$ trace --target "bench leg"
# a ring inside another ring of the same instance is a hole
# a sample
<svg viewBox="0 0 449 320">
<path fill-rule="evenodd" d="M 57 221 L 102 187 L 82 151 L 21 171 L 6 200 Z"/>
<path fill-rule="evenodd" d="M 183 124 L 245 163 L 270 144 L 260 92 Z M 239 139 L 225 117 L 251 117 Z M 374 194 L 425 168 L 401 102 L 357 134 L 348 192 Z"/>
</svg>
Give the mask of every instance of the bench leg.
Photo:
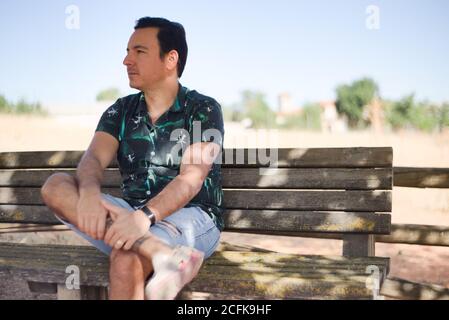
<svg viewBox="0 0 449 320">
<path fill-rule="evenodd" d="M 60 300 L 107 300 L 108 296 L 107 287 L 87 286 L 81 286 L 80 290 L 67 289 L 66 284 L 58 284 L 57 291 L 57 299 Z"/>
<path fill-rule="evenodd" d="M 356 234 L 354 235 L 349 234 L 343 236 L 343 256 L 350 257 L 362 257 L 375 256 L 375 236 L 373 235 Z"/>
<path fill-rule="evenodd" d="M 57 287 L 57 299 L 60 300 L 81 300 L 81 290 L 69 289 L 67 288 L 65 284 L 58 284 Z"/>
</svg>

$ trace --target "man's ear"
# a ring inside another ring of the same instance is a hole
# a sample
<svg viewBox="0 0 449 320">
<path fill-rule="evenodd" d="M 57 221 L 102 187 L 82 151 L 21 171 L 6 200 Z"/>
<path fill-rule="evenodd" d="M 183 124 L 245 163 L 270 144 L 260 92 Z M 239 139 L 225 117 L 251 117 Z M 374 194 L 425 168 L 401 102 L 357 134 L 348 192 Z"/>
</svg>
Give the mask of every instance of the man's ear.
<svg viewBox="0 0 449 320">
<path fill-rule="evenodd" d="M 167 67 L 169 70 L 173 70 L 177 68 L 177 66 L 179 58 L 178 52 L 176 50 L 172 50 L 167 54 L 166 59 L 166 63 Z"/>
</svg>

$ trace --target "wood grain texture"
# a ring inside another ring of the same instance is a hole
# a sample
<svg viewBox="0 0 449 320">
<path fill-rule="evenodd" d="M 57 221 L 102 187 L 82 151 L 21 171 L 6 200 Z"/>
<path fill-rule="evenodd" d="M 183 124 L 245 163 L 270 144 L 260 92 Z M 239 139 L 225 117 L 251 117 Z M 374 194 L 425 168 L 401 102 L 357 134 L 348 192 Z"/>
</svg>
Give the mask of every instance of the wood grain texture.
<svg viewBox="0 0 449 320">
<path fill-rule="evenodd" d="M 385 168 L 356 168 L 352 169 L 342 168 L 287 168 L 267 169 L 261 170 L 257 168 L 222 168 L 222 188 L 242 188 L 265 189 L 271 188 L 282 189 L 335 189 L 358 190 L 373 190 L 378 189 L 391 190 L 392 186 L 392 173 L 391 169 Z M 49 176 L 56 173 L 63 173 L 75 176 L 76 172 L 75 169 L 4 169 L 0 171 L 0 187 L 41 187 Z M 120 186 L 121 182 L 121 178 L 118 169 L 107 169 L 104 173 L 104 177 L 102 186 L 111 188 Z"/>
<path fill-rule="evenodd" d="M 367 277 L 366 267 L 370 265 L 377 265 L 382 274 L 387 274 L 389 259 L 376 257 L 358 258 L 350 258 L 335 256 L 305 256 L 279 253 L 228 251 L 217 251 L 211 258 L 206 261 L 198 276 L 185 290 L 190 291 L 202 291 L 233 295 L 261 296 L 267 298 L 291 299 L 309 297 L 313 298 L 328 297 L 341 299 L 362 298 L 369 299 L 372 295 L 365 285 Z M 21 276 L 28 281 L 64 284 L 67 276 L 66 269 L 68 265 L 78 265 L 80 272 L 80 286 L 101 286 L 106 287 L 108 283 L 108 258 L 92 247 L 79 246 L 7 244 L 0 243 L 0 272 L 12 272 Z"/>
<path fill-rule="evenodd" d="M 221 163 L 223 167 L 266 167 L 273 166 L 285 168 L 315 167 L 331 167 L 352 168 L 375 167 L 392 167 L 392 162 L 393 152 L 391 147 L 349 147 L 345 148 L 302 148 L 258 149 L 225 149 L 221 157 Z M 83 155 L 83 151 L 41 151 L 37 152 L 6 152 L 0 153 L 0 169 L 10 168 L 75 168 Z M 111 163 L 110 167 L 117 167 L 117 163 L 115 160 Z"/>
<path fill-rule="evenodd" d="M 292 236 L 297 235 L 303 232 L 320 232 L 359 233 L 390 234 L 391 215 L 389 214 L 374 212 L 335 212 L 313 211 L 293 211 L 271 210 L 247 210 L 233 209 L 224 211 L 225 230 L 235 232 L 267 233 L 275 235 L 287 233 Z M 55 218 L 53 213 L 46 207 L 42 205 L 0 205 L 0 223 L 37 224 L 60 224 L 59 220 Z M 19 230 L 19 226 L 15 229 Z"/>
<path fill-rule="evenodd" d="M 403 187 L 428 188 L 449 188 L 449 168 L 431 168 L 409 167 L 394 167 L 394 186 Z"/>
</svg>

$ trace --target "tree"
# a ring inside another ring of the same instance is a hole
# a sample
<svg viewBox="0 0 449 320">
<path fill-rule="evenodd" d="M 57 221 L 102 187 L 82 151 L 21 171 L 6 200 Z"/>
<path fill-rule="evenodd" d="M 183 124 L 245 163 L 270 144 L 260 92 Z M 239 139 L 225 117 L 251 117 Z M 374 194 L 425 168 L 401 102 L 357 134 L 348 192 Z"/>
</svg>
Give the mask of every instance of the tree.
<svg viewBox="0 0 449 320">
<path fill-rule="evenodd" d="M 449 128 L 449 103 L 443 103 L 440 108 L 439 113 L 438 122 L 438 126 L 440 133 L 445 127 Z"/>
<path fill-rule="evenodd" d="M 388 123 L 389 123 L 393 130 L 396 130 L 410 126 L 410 120 L 413 109 L 415 104 L 414 99 L 414 94 L 411 94 L 398 101 L 390 102 L 387 103 L 386 112 L 386 118 Z"/>
<path fill-rule="evenodd" d="M 274 126 L 275 122 L 275 114 L 268 105 L 263 94 L 259 92 L 254 92 L 247 90 L 242 93 L 242 104 L 245 116 L 251 119 L 252 123 L 252 127 L 259 128 L 269 128 Z"/>
<path fill-rule="evenodd" d="M 120 93 L 118 89 L 116 88 L 109 88 L 99 92 L 96 97 L 96 100 L 99 101 L 113 101 L 117 100 L 120 96 Z"/>
<path fill-rule="evenodd" d="M 387 120 L 393 130 L 396 130 L 406 128 L 412 128 L 423 131 L 431 132 L 438 128 L 442 129 L 445 117 L 445 111 L 443 107 L 432 104 L 428 102 L 419 102 L 415 101 L 414 94 L 411 94 L 398 101 L 389 103 L 386 110 Z"/>
<path fill-rule="evenodd" d="M 337 98 L 336 105 L 338 113 L 345 115 L 347 118 L 349 127 L 354 128 L 361 128 L 366 127 L 367 123 L 363 118 L 364 107 L 368 105 L 374 98 L 379 96 L 379 91 L 378 86 L 371 78 L 365 78 L 355 81 L 349 85 L 341 85 L 336 88 Z"/>
<path fill-rule="evenodd" d="M 0 95 L 0 112 L 4 113 L 8 113 L 12 112 L 12 108 L 11 105 L 6 99 L 3 95 Z"/>
<path fill-rule="evenodd" d="M 439 119 L 439 108 L 435 105 L 430 104 L 426 102 L 421 102 L 414 105 L 412 109 L 412 112 L 410 116 L 410 120 L 411 124 L 414 128 L 422 131 L 431 132 L 435 130 L 438 126 Z"/>
</svg>

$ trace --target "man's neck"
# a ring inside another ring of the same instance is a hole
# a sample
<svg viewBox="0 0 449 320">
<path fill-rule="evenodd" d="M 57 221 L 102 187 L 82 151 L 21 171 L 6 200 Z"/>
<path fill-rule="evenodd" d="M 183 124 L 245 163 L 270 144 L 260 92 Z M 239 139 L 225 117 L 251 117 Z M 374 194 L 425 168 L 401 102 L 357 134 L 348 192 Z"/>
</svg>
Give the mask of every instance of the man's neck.
<svg viewBox="0 0 449 320">
<path fill-rule="evenodd" d="M 177 97 L 179 84 L 177 80 L 175 81 L 171 80 L 163 83 L 150 89 L 143 90 L 148 111 L 152 117 L 156 117 L 157 118 L 168 110 L 172 105 Z"/>
</svg>

